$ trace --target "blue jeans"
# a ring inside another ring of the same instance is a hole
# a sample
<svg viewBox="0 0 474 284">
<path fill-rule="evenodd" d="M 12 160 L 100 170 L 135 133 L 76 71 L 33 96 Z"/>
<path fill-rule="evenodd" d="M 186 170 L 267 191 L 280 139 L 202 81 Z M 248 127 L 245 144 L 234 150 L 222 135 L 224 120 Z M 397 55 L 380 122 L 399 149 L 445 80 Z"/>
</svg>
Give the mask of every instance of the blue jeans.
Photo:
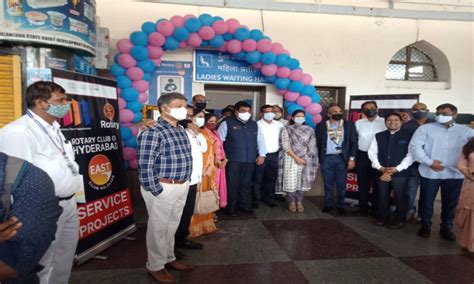
<svg viewBox="0 0 474 284">
<path fill-rule="evenodd" d="M 324 207 L 333 207 L 333 191 L 334 185 L 336 186 L 337 196 L 338 200 L 337 205 L 338 208 L 345 208 L 346 178 L 347 180 L 347 164 L 344 160 L 342 155 L 338 156 L 331 155 L 327 155 L 321 167 L 321 172 L 323 177 L 324 183 Z"/>
<path fill-rule="evenodd" d="M 397 208 L 395 212 L 393 217 L 394 221 L 401 222 L 405 220 L 407 204 L 407 192 L 406 194 L 408 177 L 392 177 L 392 179 L 390 182 L 378 181 L 379 198 L 378 203 L 379 206 L 378 211 L 378 219 L 384 222 L 389 221 L 391 216 L 391 198 L 390 196 L 392 189 L 394 193 L 394 202 Z"/>
<path fill-rule="evenodd" d="M 420 173 L 419 175 L 418 167 L 414 168 L 407 169 L 410 171 L 410 176 L 408 179 L 407 189 L 408 201 L 407 206 L 408 204 L 407 210 L 408 208 L 407 217 L 408 219 L 412 214 L 416 213 L 416 208 L 415 204 L 417 191 L 420 184 Z"/>
<path fill-rule="evenodd" d="M 421 225 L 425 227 L 431 227 L 432 221 L 434 202 L 439 189 L 441 186 L 441 201 L 442 205 L 441 218 L 441 230 L 452 230 L 454 220 L 455 216 L 455 212 L 459 197 L 463 181 L 463 179 L 430 179 L 421 177 L 420 196 L 420 206 L 419 215 L 421 219 Z"/>
</svg>

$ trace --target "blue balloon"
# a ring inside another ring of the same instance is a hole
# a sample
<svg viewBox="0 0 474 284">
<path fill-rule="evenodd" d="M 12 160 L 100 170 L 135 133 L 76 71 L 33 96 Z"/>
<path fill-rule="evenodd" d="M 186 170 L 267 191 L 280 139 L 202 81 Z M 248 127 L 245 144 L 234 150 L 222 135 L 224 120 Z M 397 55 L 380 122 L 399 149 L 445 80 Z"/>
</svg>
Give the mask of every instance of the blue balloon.
<svg viewBox="0 0 474 284">
<path fill-rule="evenodd" d="M 143 114 L 140 112 L 134 112 L 134 117 L 132 122 L 135 123 L 141 122 L 143 117 Z M 136 139 L 135 140 L 136 142 Z"/>
<path fill-rule="evenodd" d="M 174 32 L 173 35 L 173 36 L 176 40 L 181 41 L 179 42 L 186 41 L 188 39 L 190 34 L 189 34 L 188 30 L 182 27 L 177 27 Z"/>
<path fill-rule="evenodd" d="M 156 24 L 152 22 L 146 22 L 142 24 L 142 31 L 149 35 L 150 33 L 151 35 L 151 33 L 156 31 Z"/>
<path fill-rule="evenodd" d="M 179 42 L 175 39 L 172 37 L 167 37 L 164 44 L 164 49 L 169 50 L 175 50 L 179 48 Z"/>
<path fill-rule="evenodd" d="M 223 36 L 221 35 L 215 35 L 215 37 L 210 40 L 209 43 L 212 47 L 217 48 L 221 47 L 224 43 L 225 42 Z"/>
<path fill-rule="evenodd" d="M 276 88 L 280 90 L 287 89 L 291 81 L 287 78 L 279 78 L 275 80 L 274 84 Z"/>
<path fill-rule="evenodd" d="M 209 41 L 207 40 L 203 40 L 201 44 L 201 47 L 205 47 L 209 46 Z"/>
<path fill-rule="evenodd" d="M 277 66 L 282 67 L 287 67 L 291 60 L 291 57 L 289 55 L 285 54 L 282 53 L 277 56 L 276 62 L 275 62 Z"/>
<path fill-rule="evenodd" d="M 275 63 L 275 62 L 277 58 L 276 54 L 272 52 L 264 52 L 261 57 L 261 61 L 262 63 L 267 65 Z"/>
<path fill-rule="evenodd" d="M 305 120 L 307 121 L 305 121 L 307 126 L 309 126 L 313 128 L 315 127 L 315 125 L 313 121 L 312 116 L 310 114 L 306 114 L 305 116 Z"/>
<path fill-rule="evenodd" d="M 234 38 L 233 35 L 234 34 L 226 33 L 223 35 L 225 41 L 229 41 L 233 39 Z"/>
<path fill-rule="evenodd" d="M 304 86 L 302 82 L 298 81 L 292 81 L 289 85 L 289 87 L 288 87 L 290 91 L 295 92 L 301 92 L 301 90 L 302 90 Z"/>
<path fill-rule="evenodd" d="M 212 26 L 212 25 L 214 22 L 214 18 L 210 15 L 206 13 L 205 14 L 201 14 L 198 18 L 202 25 L 203 26 Z"/>
<path fill-rule="evenodd" d="M 242 28 L 239 28 L 235 31 L 234 36 L 237 39 L 241 41 L 243 41 L 249 38 L 250 34 L 250 33 L 248 29 L 244 27 L 240 27 Z"/>
<path fill-rule="evenodd" d="M 240 59 L 244 59 L 246 55 L 246 52 L 242 51 L 234 55 L 235 58 Z"/>
<path fill-rule="evenodd" d="M 115 77 L 122 76 L 120 75 L 125 75 L 126 71 L 126 69 L 122 67 L 118 64 L 112 64 L 110 68 L 110 73 Z"/>
<path fill-rule="evenodd" d="M 143 104 L 137 101 L 131 101 L 133 102 L 128 102 L 126 103 L 126 107 L 130 110 L 135 113 L 141 112 L 143 105 Z"/>
<path fill-rule="evenodd" d="M 123 88 L 121 95 L 124 100 L 128 102 L 136 101 L 137 100 L 139 96 L 139 92 L 135 89 L 131 87 L 129 87 L 124 89 Z"/>
<path fill-rule="evenodd" d="M 148 43 L 148 35 L 145 33 L 141 31 L 135 31 L 130 35 L 130 39 L 134 45 L 139 46 L 146 46 Z"/>
<path fill-rule="evenodd" d="M 125 148 L 126 147 L 136 148 L 137 146 L 137 141 L 136 137 L 133 137 L 133 136 L 129 138 L 125 140 L 124 141 Z"/>
<path fill-rule="evenodd" d="M 291 115 L 297 110 L 303 110 L 304 112 L 304 108 L 296 103 L 292 105 L 287 108 L 287 111 L 289 115 Z"/>
<path fill-rule="evenodd" d="M 220 20 L 225 20 L 221 17 L 219 16 L 215 16 L 213 17 L 214 21 L 214 22 Z"/>
<path fill-rule="evenodd" d="M 127 76 L 123 75 L 121 76 L 119 76 L 116 78 L 117 82 L 117 86 L 122 89 L 124 89 L 128 88 L 132 86 L 132 82 Z"/>
<path fill-rule="evenodd" d="M 184 26 L 190 33 L 193 33 L 198 32 L 201 27 L 201 23 L 198 19 L 194 18 L 190 18 L 185 21 Z"/>
<path fill-rule="evenodd" d="M 315 95 L 311 97 L 312 101 L 312 103 L 319 103 L 321 99 L 320 95 L 316 93 Z"/>
<path fill-rule="evenodd" d="M 144 60 L 148 58 L 148 51 L 146 47 L 142 46 L 136 46 L 131 49 L 130 54 L 137 60 Z"/>
<path fill-rule="evenodd" d="M 254 64 L 260 61 L 260 59 L 261 53 L 257 51 L 250 51 L 252 52 L 248 52 L 245 57 L 246 61 L 251 64 Z"/>
<path fill-rule="evenodd" d="M 292 101 L 284 101 L 283 105 L 284 107 L 284 108 L 288 109 L 290 106 L 295 105 L 296 105 L 296 102 Z"/>
<path fill-rule="evenodd" d="M 122 126 L 121 128 L 120 126 L 120 131 L 122 139 L 123 140 L 125 140 L 131 137 L 132 135 L 132 130 L 130 128 Z"/>
<path fill-rule="evenodd" d="M 143 80 L 148 81 L 150 81 L 151 77 L 151 74 L 149 73 L 145 73 L 143 77 Z"/>
<path fill-rule="evenodd" d="M 150 73 L 154 71 L 155 69 L 155 64 L 149 59 L 144 59 L 146 60 L 138 61 L 137 66 L 137 67 L 143 70 L 145 74 L 146 73 Z"/>
<path fill-rule="evenodd" d="M 250 31 L 249 37 L 254 40 L 257 41 L 261 40 L 262 39 L 264 35 L 263 32 L 257 29 L 254 29 Z"/>
<path fill-rule="evenodd" d="M 307 96 L 311 97 L 312 95 L 316 93 L 314 86 L 310 85 L 304 85 L 304 86 L 301 91 L 301 94 Z"/>
<path fill-rule="evenodd" d="M 291 58 L 291 60 L 287 67 L 291 70 L 298 69 L 300 67 L 300 63 L 299 60 L 293 58 L 292 60 Z"/>
<path fill-rule="evenodd" d="M 267 36 L 263 36 L 262 39 L 267 39 L 271 41 L 271 38 Z"/>
<path fill-rule="evenodd" d="M 118 59 L 121 54 L 120 52 L 114 55 L 114 61 L 117 65 L 118 63 Z"/>
<path fill-rule="evenodd" d="M 265 78 L 266 82 L 271 83 L 275 82 L 275 81 L 278 77 L 274 75 L 272 76 L 266 76 Z"/>
</svg>

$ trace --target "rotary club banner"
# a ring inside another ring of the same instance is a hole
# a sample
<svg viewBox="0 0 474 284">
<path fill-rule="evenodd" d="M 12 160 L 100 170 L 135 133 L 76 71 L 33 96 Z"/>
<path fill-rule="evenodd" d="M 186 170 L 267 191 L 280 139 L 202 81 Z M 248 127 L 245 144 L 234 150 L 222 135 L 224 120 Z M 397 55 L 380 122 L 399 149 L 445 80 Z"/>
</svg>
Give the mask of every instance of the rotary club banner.
<svg viewBox="0 0 474 284">
<path fill-rule="evenodd" d="M 79 236 L 79 243 L 77 249 L 77 262 L 81 263 L 111 245 L 119 239 L 136 230 L 132 212 L 131 197 L 125 179 L 120 132 L 118 100 L 115 81 L 103 78 L 76 73 L 52 69 L 52 80 L 63 87 L 71 100 L 71 110 L 60 122 L 62 131 L 68 141 L 72 144 L 76 161 L 80 167 L 80 173 L 83 178 L 83 189 L 75 194 L 78 205 L 78 213 L 80 221 Z"/>
</svg>

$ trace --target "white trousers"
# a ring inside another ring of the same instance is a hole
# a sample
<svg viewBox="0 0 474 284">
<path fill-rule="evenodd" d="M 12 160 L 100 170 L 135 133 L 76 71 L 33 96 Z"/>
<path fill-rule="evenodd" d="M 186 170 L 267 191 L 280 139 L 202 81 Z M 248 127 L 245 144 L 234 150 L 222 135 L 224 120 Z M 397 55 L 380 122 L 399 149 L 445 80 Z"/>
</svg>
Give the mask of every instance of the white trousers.
<svg viewBox="0 0 474 284">
<path fill-rule="evenodd" d="M 157 271 L 163 269 L 164 265 L 175 260 L 174 249 L 174 236 L 177 230 L 186 200 L 189 189 L 189 182 L 182 184 L 168 184 L 162 183 L 163 191 L 156 197 L 151 193 L 141 188 L 141 192 L 146 204 L 149 217 L 146 238 L 148 256 L 148 260 L 146 266 L 149 271 Z"/>
<path fill-rule="evenodd" d="M 57 284 L 68 283 L 73 263 L 75 253 L 79 237 L 79 221 L 77 213 L 77 206 L 75 198 L 68 200 L 60 201 L 59 205 L 64 209 L 58 220 L 57 225 L 57 229 L 54 240 L 40 261 L 40 265 L 45 267 L 38 274 L 41 284 Z"/>
</svg>

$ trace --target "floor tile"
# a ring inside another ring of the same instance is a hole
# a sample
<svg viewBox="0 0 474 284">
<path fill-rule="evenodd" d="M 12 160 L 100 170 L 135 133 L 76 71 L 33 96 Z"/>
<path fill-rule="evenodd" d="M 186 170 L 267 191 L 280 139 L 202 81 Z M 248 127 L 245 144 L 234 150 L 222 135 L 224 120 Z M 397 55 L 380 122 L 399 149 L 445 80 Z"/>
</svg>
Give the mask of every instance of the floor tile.
<svg viewBox="0 0 474 284">
<path fill-rule="evenodd" d="M 224 209 L 222 209 L 216 212 L 216 213 L 219 220 L 226 221 L 234 221 L 249 220 L 253 220 L 257 219 L 257 218 L 254 213 L 246 213 L 239 211 L 236 212 L 237 216 L 233 217 L 230 217 L 230 216 L 226 214 Z"/>
<path fill-rule="evenodd" d="M 279 244 L 293 260 L 311 260 L 320 259 L 343 258 L 380 257 L 389 256 L 384 251 L 369 242 L 336 219 L 315 219 L 311 220 L 266 220 L 262 221 L 267 229 Z"/>
<path fill-rule="evenodd" d="M 72 284 L 91 284 L 95 283 L 106 284 L 147 284 L 156 283 L 152 277 L 148 274 L 145 268 L 140 268 L 138 269 L 120 269 L 98 270 L 73 271 L 70 278 L 69 283 Z M 176 273 L 173 274 L 177 275 Z"/>
<path fill-rule="evenodd" d="M 288 211 L 288 207 L 286 202 L 277 202 L 275 208 L 271 208 L 263 204 L 255 211 L 255 215 L 256 215 L 258 219 L 264 220 L 269 219 L 303 219 L 326 218 L 332 218 L 328 214 L 321 213 L 321 209 L 315 206 L 312 202 L 304 200 L 303 205 L 305 209 L 303 213 L 295 213 Z"/>
</svg>

